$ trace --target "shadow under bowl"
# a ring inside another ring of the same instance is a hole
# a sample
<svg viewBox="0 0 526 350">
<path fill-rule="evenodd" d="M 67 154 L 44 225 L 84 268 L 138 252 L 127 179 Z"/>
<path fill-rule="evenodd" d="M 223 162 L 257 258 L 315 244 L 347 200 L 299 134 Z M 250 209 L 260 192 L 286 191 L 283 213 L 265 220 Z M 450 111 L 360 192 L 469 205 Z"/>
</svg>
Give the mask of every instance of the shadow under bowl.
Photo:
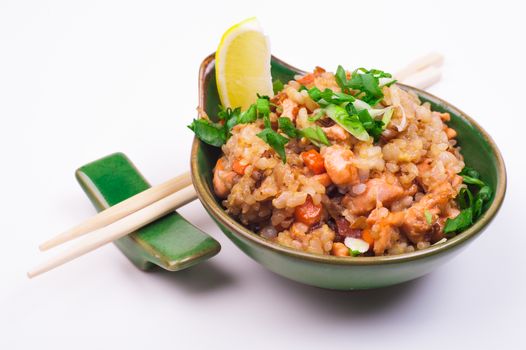
<svg viewBox="0 0 526 350">
<path fill-rule="evenodd" d="M 401 88 L 416 93 L 422 101 L 430 102 L 432 110 L 451 113 L 451 121 L 447 124 L 458 132 L 457 137 L 466 165 L 477 169 L 486 183 L 490 185 L 494 193 L 483 214 L 472 227 L 443 243 L 436 244 L 425 249 L 399 255 L 370 257 L 345 258 L 312 254 L 285 247 L 267 240 L 248 229 L 227 214 L 213 193 L 212 180 L 213 168 L 221 153 L 219 148 L 212 147 L 195 138 L 193 143 L 191 155 L 191 167 L 193 182 L 199 198 L 207 211 L 227 237 L 249 256 L 270 270 L 287 278 L 303 283 L 323 288 L 344 290 L 377 288 L 397 284 L 423 276 L 455 256 L 486 229 L 498 211 L 503 201 L 506 188 L 506 173 L 503 159 L 493 140 L 474 120 L 452 105 L 424 91 L 412 87 L 399 84 Z M 200 68 L 199 83 L 199 106 L 212 118 L 217 115 L 219 100 L 215 78 L 214 54 L 204 60 Z M 273 57 L 271 67 L 273 79 L 279 79 L 284 82 L 291 80 L 295 75 L 305 73 Z"/>
</svg>

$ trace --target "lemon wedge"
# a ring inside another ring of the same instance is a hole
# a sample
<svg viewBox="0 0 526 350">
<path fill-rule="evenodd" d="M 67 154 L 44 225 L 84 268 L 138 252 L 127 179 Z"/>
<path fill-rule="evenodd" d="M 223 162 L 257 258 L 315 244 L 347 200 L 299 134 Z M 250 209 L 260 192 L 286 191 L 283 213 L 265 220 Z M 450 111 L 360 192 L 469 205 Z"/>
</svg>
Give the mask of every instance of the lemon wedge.
<svg viewBox="0 0 526 350">
<path fill-rule="evenodd" d="M 241 107 L 244 111 L 257 100 L 257 94 L 273 96 L 271 69 L 271 56 L 268 38 L 263 34 L 262 29 L 257 19 L 253 17 L 245 20 L 231 27 L 223 35 L 215 55 L 216 71 L 216 80 L 220 99 L 223 106 L 228 107 Z"/>
</svg>

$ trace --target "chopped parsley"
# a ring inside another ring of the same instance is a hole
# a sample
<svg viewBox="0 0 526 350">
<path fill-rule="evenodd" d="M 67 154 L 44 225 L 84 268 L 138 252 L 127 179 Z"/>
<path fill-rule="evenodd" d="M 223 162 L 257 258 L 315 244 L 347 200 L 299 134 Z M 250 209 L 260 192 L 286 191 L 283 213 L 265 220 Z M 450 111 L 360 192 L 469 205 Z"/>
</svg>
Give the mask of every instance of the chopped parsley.
<svg viewBox="0 0 526 350">
<path fill-rule="evenodd" d="M 381 87 L 395 82 L 391 75 L 380 70 L 359 68 L 352 73 L 349 80 L 343 67 L 339 66 L 334 76 L 342 91 L 335 92 L 328 88 L 321 90 L 316 87 L 308 88 L 302 85 L 299 90 L 306 90 L 311 99 L 318 103 L 322 108 L 314 115 L 307 119 L 311 122 L 315 122 L 326 115 L 358 139 L 366 142 L 372 136 L 376 142 L 390 120 L 393 112 L 391 108 L 375 109 L 371 108 L 383 98 Z M 271 108 L 277 107 L 270 103 L 269 96 L 258 96 L 257 101 L 244 112 L 239 108 L 220 108 L 218 115 L 219 122 L 215 123 L 207 119 L 195 119 L 189 126 L 199 139 L 208 144 L 219 147 L 226 143 L 231 134 L 231 130 L 237 125 L 252 123 L 259 119 L 263 119 L 264 129 L 256 135 L 269 144 L 284 161 L 286 161 L 285 146 L 291 138 L 299 138 L 304 137 L 317 146 L 331 145 L 322 129 L 317 125 L 299 130 L 290 119 L 284 117 L 278 118 L 278 127 L 280 132 L 272 129 L 270 118 Z M 284 89 L 284 84 L 277 78 L 273 83 L 274 94 Z M 380 84 L 387 79 L 387 84 Z M 471 179 L 465 179 L 466 183 Z"/>
<path fill-rule="evenodd" d="M 315 122 L 320 119 L 320 118 L 324 116 L 324 114 L 325 114 L 323 110 L 319 110 L 316 114 L 312 116 L 307 118 L 309 122 Z"/>
<path fill-rule="evenodd" d="M 377 120 L 372 118 L 367 109 L 362 109 L 358 114 L 359 119 L 363 126 L 370 136 L 374 137 L 375 143 L 379 139 L 384 129 L 384 124 L 382 120 Z"/>
<path fill-rule="evenodd" d="M 458 231 L 460 231 L 470 226 L 473 222 L 473 213 L 472 208 L 468 208 L 461 211 L 459 215 L 453 219 L 447 219 L 444 229 L 444 233 L 449 236 Z"/>
<path fill-rule="evenodd" d="M 321 144 L 329 146 L 330 142 L 324 132 L 319 126 L 309 127 L 302 129 L 297 129 L 289 118 L 285 117 L 279 117 L 278 120 L 279 129 L 288 136 L 292 138 L 297 138 L 304 137 L 320 148 Z"/>
<path fill-rule="evenodd" d="M 226 141 L 227 135 L 224 125 L 217 123 L 213 123 L 206 119 L 195 119 L 188 127 L 204 142 L 213 146 L 219 147 L 223 145 Z"/>
<path fill-rule="evenodd" d="M 380 81 L 381 78 L 392 78 L 392 75 L 383 71 L 375 69 L 367 70 L 364 68 L 358 68 L 352 72 L 350 79 L 347 78 L 347 74 L 342 66 L 338 66 L 335 77 L 337 83 L 344 93 L 350 93 L 351 89 L 359 92 L 354 96 L 373 106 L 382 100 L 384 96 L 381 89 L 382 85 Z M 396 80 L 392 79 L 384 86 L 388 86 L 396 82 Z"/>
<path fill-rule="evenodd" d="M 315 145 L 320 148 L 322 144 L 330 147 L 330 143 L 326 135 L 322 129 L 318 126 L 317 125 L 313 127 L 309 127 L 299 130 L 300 135 L 308 139 Z"/>
<path fill-rule="evenodd" d="M 461 211 L 459 215 L 452 219 L 448 218 L 445 223 L 444 232 L 447 236 L 451 236 L 471 226 L 482 214 L 484 204 L 490 200 L 492 195 L 492 190 L 487 184 L 480 179 L 480 174 L 474 169 L 467 167 L 465 167 L 460 174 L 463 178 L 464 182 L 469 187 L 461 189 L 457 197 L 457 202 Z"/>
<path fill-rule="evenodd" d="M 284 86 L 283 82 L 279 79 L 277 79 L 273 81 L 273 90 L 274 94 L 278 94 L 277 93 L 283 90 Z"/>
<path fill-rule="evenodd" d="M 278 118 L 278 125 L 280 130 L 288 136 L 292 138 L 297 138 L 301 136 L 299 131 L 294 125 L 290 119 L 286 117 L 282 117 Z"/>
<path fill-rule="evenodd" d="M 257 134 L 257 136 L 270 145 L 282 159 L 283 163 L 286 163 L 286 159 L 285 146 L 289 141 L 289 139 L 275 131 L 271 128 L 265 128 L 264 130 Z"/>
<path fill-rule="evenodd" d="M 432 224 L 432 217 L 433 219 L 432 213 L 428 210 L 426 209 L 424 212 L 424 214 L 426 221 L 427 224 L 430 225 Z"/>
<path fill-rule="evenodd" d="M 325 111 L 328 117 L 334 121 L 358 139 L 362 141 L 366 141 L 369 139 L 369 135 L 363 125 L 360 121 L 358 115 L 355 114 L 351 115 L 347 113 L 346 109 L 340 106 L 331 104 L 326 107 Z"/>
<path fill-rule="evenodd" d="M 363 254 L 358 250 L 349 249 L 350 255 L 354 257 L 356 257 L 360 255 L 361 254 Z"/>
<path fill-rule="evenodd" d="M 327 88 L 322 91 L 318 87 L 314 87 L 310 89 L 309 88 L 308 93 L 310 98 L 322 106 L 326 106 L 329 104 L 336 104 L 338 105 L 347 102 L 353 102 L 356 100 L 355 97 L 349 94 L 341 92 L 335 92 L 331 89 Z"/>
</svg>

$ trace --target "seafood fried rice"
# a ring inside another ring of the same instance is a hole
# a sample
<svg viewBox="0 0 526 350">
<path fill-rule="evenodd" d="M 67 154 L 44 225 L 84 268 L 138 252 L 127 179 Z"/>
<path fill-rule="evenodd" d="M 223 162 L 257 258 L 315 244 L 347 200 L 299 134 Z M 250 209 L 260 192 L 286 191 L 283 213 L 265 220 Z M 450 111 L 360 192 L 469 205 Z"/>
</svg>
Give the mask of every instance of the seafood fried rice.
<svg viewBox="0 0 526 350">
<path fill-rule="evenodd" d="M 390 75 L 381 71 L 360 69 L 349 73 L 339 67 L 335 74 L 318 67 L 313 72 L 290 81 L 272 97 L 261 97 L 246 111 L 227 109 L 221 110 L 219 123 L 211 123 L 205 115 L 190 126 L 203 141 L 222 148 L 223 155 L 218 159 L 213 176 L 214 191 L 227 212 L 244 225 L 267 239 L 288 247 L 311 253 L 341 256 L 363 256 L 399 254 L 425 248 L 446 238 L 449 232 L 458 231 L 467 225 L 457 222 L 464 219 L 464 207 L 459 205 L 457 196 L 468 189 L 463 177 L 465 165 L 456 140 L 456 131 L 446 125 L 451 115 L 431 110 L 429 103 L 422 103 L 418 97 L 397 85 Z"/>
</svg>

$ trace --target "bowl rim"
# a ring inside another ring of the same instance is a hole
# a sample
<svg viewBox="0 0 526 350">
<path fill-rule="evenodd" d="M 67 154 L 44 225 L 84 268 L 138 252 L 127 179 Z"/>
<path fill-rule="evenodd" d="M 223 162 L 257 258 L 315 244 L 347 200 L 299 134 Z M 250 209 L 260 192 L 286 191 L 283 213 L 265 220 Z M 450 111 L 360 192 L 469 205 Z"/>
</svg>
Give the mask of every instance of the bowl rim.
<svg viewBox="0 0 526 350">
<path fill-rule="evenodd" d="M 271 251 L 294 258 L 334 265 L 344 265 L 355 266 L 401 263 L 429 257 L 458 246 L 475 237 L 487 227 L 500 209 L 505 195 L 507 184 L 506 171 L 502 155 L 494 141 L 488 133 L 472 118 L 462 111 L 451 104 L 425 91 L 402 84 L 398 84 L 403 88 L 414 91 L 419 95 L 429 100 L 446 107 L 469 122 L 484 138 L 491 148 L 497 161 L 497 186 L 494 199 L 491 205 L 475 224 L 468 229 L 443 243 L 436 244 L 424 249 L 397 255 L 347 258 L 309 253 L 286 247 L 268 240 L 248 229 L 227 214 L 220 204 L 216 200 L 198 170 L 197 153 L 202 143 L 195 136 L 193 141 L 190 160 L 192 180 L 199 199 L 207 211 L 213 218 L 226 227 L 232 234 L 237 235 Z M 205 78 L 215 64 L 215 53 L 205 58 L 201 64 L 199 72 L 199 111 L 205 107 L 205 95 L 204 90 Z M 304 72 L 273 56 L 272 60 L 296 72 Z"/>
</svg>

